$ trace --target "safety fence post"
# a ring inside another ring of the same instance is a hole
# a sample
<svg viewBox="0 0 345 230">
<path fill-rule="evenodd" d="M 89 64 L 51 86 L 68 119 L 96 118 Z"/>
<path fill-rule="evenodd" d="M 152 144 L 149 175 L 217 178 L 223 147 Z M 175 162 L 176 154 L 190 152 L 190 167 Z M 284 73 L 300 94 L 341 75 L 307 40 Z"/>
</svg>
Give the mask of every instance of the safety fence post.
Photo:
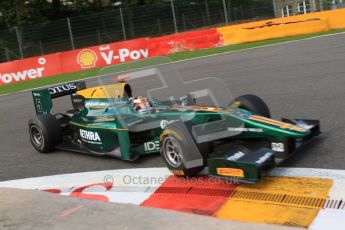
<svg viewBox="0 0 345 230">
<path fill-rule="evenodd" d="M 174 25 L 175 31 L 175 33 L 178 33 L 178 29 L 177 24 L 176 17 L 174 4 L 174 0 L 169 1 L 171 2 L 171 6 L 173 18 Z"/>
<path fill-rule="evenodd" d="M 223 7 L 224 11 L 225 23 L 228 24 L 229 22 L 227 9 L 226 4 L 226 0 L 223 0 Z"/>
<path fill-rule="evenodd" d="M 124 20 L 122 7 L 120 7 L 119 11 L 120 9 L 120 16 L 122 28 L 123 35 L 123 39 L 126 40 L 127 40 L 126 30 Z"/>
<path fill-rule="evenodd" d="M 69 34 L 71 43 L 71 47 L 74 51 L 75 47 L 75 46 L 73 34 L 71 25 L 70 18 L 67 18 L 67 22 Z"/>
<path fill-rule="evenodd" d="M 21 60 L 22 59 L 24 58 L 23 49 L 22 40 L 22 36 L 20 31 L 18 27 L 15 27 L 15 30 L 17 39 L 18 47 L 20 55 Z"/>
</svg>

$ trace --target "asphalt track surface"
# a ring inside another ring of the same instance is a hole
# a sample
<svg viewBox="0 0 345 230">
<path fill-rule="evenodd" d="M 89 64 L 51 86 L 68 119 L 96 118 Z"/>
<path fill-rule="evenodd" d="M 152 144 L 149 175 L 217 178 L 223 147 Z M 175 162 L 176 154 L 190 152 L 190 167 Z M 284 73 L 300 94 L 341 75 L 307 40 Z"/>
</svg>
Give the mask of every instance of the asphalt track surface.
<svg viewBox="0 0 345 230">
<path fill-rule="evenodd" d="M 279 120 L 281 117 L 317 119 L 321 120 L 323 134 L 315 141 L 286 162 L 283 166 L 290 167 L 305 167 L 316 168 L 345 169 L 345 158 L 344 154 L 345 140 L 345 34 L 336 35 L 312 39 L 231 53 L 176 63 L 176 67 L 185 81 L 193 80 L 211 76 L 221 78 L 228 86 L 234 96 L 250 93 L 258 95 L 264 99 L 270 107 L 273 117 Z M 165 166 L 159 155 L 143 157 L 135 162 L 128 162 L 117 159 L 99 157 L 74 153 L 57 151 L 49 154 L 40 154 L 34 150 L 29 141 L 27 121 L 35 115 L 30 91 L 0 97 L 0 181 L 23 178 L 90 171 L 131 168 L 160 167 Z M 62 111 L 66 102 L 61 99 L 55 103 L 55 111 Z M 141 83 L 147 86 L 157 84 L 153 79 Z M 90 79 L 86 82 L 93 85 L 96 80 Z M 134 92 L 138 87 L 134 87 Z"/>
</svg>

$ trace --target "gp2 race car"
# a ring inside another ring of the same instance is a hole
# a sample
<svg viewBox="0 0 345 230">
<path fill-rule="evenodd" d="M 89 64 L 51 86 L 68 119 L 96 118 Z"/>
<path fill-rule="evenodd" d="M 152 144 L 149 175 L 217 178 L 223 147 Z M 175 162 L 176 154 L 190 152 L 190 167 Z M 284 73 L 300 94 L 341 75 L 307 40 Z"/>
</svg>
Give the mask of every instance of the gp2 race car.
<svg viewBox="0 0 345 230">
<path fill-rule="evenodd" d="M 244 95 L 236 98 L 226 107 L 212 107 L 198 106 L 191 95 L 187 95 L 174 104 L 169 105 L 149 97 L 146 102 L 147 107 L 138 110 L 138 105 L 133 106 L 132 90 L 130 85 L 123 79 L 116 83 L 103 86 L 87 88 L 85 82 L 72 82 L 44 89 L 31 91 L 33 98 L 37 116 L 29 121 L 29 131 L 31 143 L 36 150 L 42 153 L 48 153 L 55 149 L 100 155 L 108 155 L 125 160 L 133 161 L 144 155 L 160 153 L 168 168 L 177 176 L 196 176 L 202 169 L 207 168 L 210 176 L 232 179 L 236 177 L 239 181 L 248 182 L 255 182 L 259 180 L 262 173 L 282 162 L 300 149 L 314 137 L 320 135 L 319 121 L 298 119 L 277 121 L 270 118 L 270 112 L 264 101 L 255 95 Z M 53 104 L 52 99 L 70 94 L 73 109 L 63 113 L 51 114 Z M 142 102 L 141 98 L 137 99 Z"/>
</svg>

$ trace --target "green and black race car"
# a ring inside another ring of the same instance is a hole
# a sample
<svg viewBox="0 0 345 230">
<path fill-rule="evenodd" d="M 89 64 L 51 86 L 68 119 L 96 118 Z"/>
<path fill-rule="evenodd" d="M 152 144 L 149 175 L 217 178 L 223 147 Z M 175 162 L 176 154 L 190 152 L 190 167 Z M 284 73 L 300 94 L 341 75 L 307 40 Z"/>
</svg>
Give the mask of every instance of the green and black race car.
<svg viewBox="0 0 345 230">
<path fill-rule="evenodd" d="M 121 78 L 117 83 L 101 86 L 87 88 L 84 82 L 72 82 L 44 89 L 32 91 L 37 116 L 29 121 L 29 131 L 31 143 L 36 150 L 43 153 L 47 153 L 56 149 L 100 155 L 110 155 L 124 160 L 133 161 L 144 155 L 156 153 L 160 153 L 167 166 L 177 176 L 194 176 L 207 167 L 210 176 L 226 178 L 235 178 L 245 182 L 254 182 L 259 180 L 262 172 L 279 164 L 300 149 L 314 137 L 320 134 L 319 122 L 315 120 L 304 120 L 300 119 L 279 121 L 271 119 L 268 107 L 259 97 L 252 95 L 246 95 L 235 98 L 227 107 L 212 107 L 198 106 L 193 98 L 189 95 L 174 104 L 169 105 L 152 98 L 133 98 L 131 86 Z M 52 99 L 70 94 L 72 102 L 73 109 L 63 113 L 51 114 L 53 104 Z M 136 99 L 138 104 L 132 104 Z"/>
</svg>

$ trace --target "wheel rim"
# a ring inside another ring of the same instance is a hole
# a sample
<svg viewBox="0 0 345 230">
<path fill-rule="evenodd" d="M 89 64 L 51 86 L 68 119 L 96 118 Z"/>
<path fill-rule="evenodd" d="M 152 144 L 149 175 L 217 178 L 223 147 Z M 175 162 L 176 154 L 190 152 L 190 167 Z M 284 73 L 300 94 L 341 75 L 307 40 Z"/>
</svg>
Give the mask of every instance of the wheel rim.
<svg viewBox="0 0 345 230">
<path fill-rule="evenodd" d="M 176 141 L 175 139 L 171 137 L 168 137 L 164 140 L 163 145 L 164 151 L 164 155 L 166 159 L 170 165 L 176 168 L 180 167 L 182 163 L 182 151 L 180 146 Z"/>
<path fill-rule="evenodd" d="M 40 131 L 36 126 L 32 126 L 30 131 L 31 135 L 31 137 L 35 145 L 40 146 L 42 145 L 42 141 L 43 139 L 42 135 Z"/>
</svg>

